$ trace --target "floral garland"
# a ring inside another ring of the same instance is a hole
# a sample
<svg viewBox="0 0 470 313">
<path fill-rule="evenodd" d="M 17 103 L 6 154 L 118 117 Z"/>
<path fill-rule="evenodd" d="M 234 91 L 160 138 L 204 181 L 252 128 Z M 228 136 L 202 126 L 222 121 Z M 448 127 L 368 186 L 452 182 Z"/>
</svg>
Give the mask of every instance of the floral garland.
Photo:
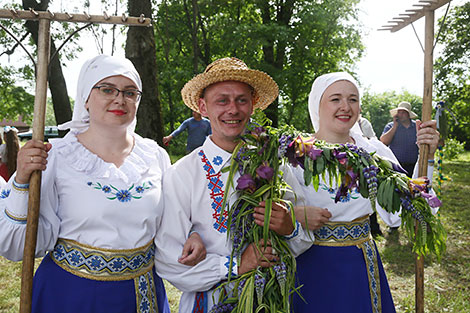
<svg viewBox="0 0 470 313">
<path fill-rule="evenodd" d="M 311 137 L 303 136 L 292 127 L 272 128 L 268 120 L 261 111 L 257 111 L 240 142 L 233 152 L 231 166 L 225 169 L 229 171 L 229 177 L 224 198 L 223 208 L 225 208 L 235 172 L 241 173 L 234 192 L 238 194 L 238 200 L 229 204 L 228 235 L 233 245 L 231 259 L 240 258 L 245 247 L 251 243 L 258 243 L 260 239 L 270 243 L 279 255 L 279 262 L 270 268 L 259 268 L 239 276 L 229 276 L 227 281 L 219 286 L 220 292 L 219 302 L 212 308 L 211 312 L 258 312 L 263 309 L 267 312 L 290 312 L 290 297 L 293 292 L 299 292 L 295 285 L 296 261 L 286 242 L 286 238 L 277 234 L 269 229 L 269 221 L 273 202 L 282 203 L 292 211 L 293 203 L 284 199 L 294 191 L 283 181 L 281 167 L 283 163 L 303 167 L 305 185 L 312 185 L 318 191 L 321 176 L 324 182 L 327 173 L 330 179 L 329 183 L 340 185 L 334 200 L 337 202 L 353 189 L 357 189 L 364 198 L 369 198 L 374 209 L 376 201 L 388 212 L 398 212 L 402 206 L 401 219 L 405 232 L 413 242 L 413 251 L 419 255 L 433 254 L 440 258 L 445 249 L 446 233 L 440 221 L 431 213 L 431 206 L 435 207 L 440 205 L 440 201 L 436 197 L 429 194 L 430 184 L 428 178 L 409 179 L 400 167 L 387 160 L 353 145 L 329 144 Z M 261 201 L 266 201 L 264 227 L 254 224 L 253 210 Z M 227 293 L 225 287 L 230 284 L 233 288 L 231 293 Z M 415 219 L 420 224 L 415 233 Z M 292 216 L 294 225 L 296 218 Z"/>
</svg>

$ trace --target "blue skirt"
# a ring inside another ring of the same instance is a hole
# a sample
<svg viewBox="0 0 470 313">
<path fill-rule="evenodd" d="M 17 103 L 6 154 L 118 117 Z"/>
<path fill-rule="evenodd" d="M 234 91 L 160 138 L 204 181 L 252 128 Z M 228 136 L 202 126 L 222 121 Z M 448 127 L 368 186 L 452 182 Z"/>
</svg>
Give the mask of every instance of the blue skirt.
<svg viewBox="0 0 470 313">
<path fill-rule="evenodd" d="M 297 281 L 299 286 L 303 285 L 299 290 L 304 300 L 295 293 L 293 299 L 293 308 L 295 313 L 311 313 L 315 312 L 324 313 L 364 313 L 373 312 L 366 264 L 362 250 L 356 246 L 336 247 L 314 245 L 297 258 Z M 377 253 L 380 282 L 380 292 L 382 313 L 396 313 L 386 276 L 376 247 L 374 242 L 374 247 Z"/>
<path fill-rule="evenodd" d="M 74 275 L 66 271 L 57 265 L 51 258 L 48 253 L 43 259 L 35 274 L 33 282 L 33 290 L 32 313 L 103 313 L 107 312 L 120 313 L 130 313 L 137 312 L 136 305 L 136 294 L 134 280 L 108 281 L 104 281 L 92 280 Z M 153 269 L 153 274 L 156 287 L 157 299 L 159 313 L 170 313 L 168 301 L 163 282 Z"/>
</svg>

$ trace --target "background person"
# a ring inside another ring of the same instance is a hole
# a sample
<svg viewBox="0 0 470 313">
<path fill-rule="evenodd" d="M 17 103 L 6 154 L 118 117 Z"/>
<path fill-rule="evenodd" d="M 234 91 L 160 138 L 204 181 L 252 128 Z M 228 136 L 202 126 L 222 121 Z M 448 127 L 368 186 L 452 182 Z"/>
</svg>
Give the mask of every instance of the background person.
<svg viewBox="0 0 470 313">
<path fill-rule="evenodd" d="M 202 117 L 200 113 L 192 110 L 193 117 L 185 120 L 177 129 L 173 131 L 170 135 L 163 138 L 163 144 L 168 145 L 171 140 L 185 130 L 187 130 L 188 134 L 186 148 L 186 155 L 198 147 L 202 146 L 207 136 L 211 134 L 211 127 L 210 123 L 208 119 Z"/>
<path fill-rule="evenodd" d="M 26 143 L 18 154 L 18 170 L 5 187 L 9 192 L 8 196 L 1 200 L 0 229 L 0 254 L 11 260 L 22 260 L 23 254 L 29 182 L 31 173 L 35 170 L 42 170 L 41 200 L 36 253 L 36 257 L 45 256 L 35 274 L 33 282 L 33 293 L 32 312 L 62 313 L 105 312 L 140 312 L 146 308 L 151 312 L 170 312 L 163 282 L 154 271 L 154 237 L 159 228 L 163 209 L 161 180 L 163 173 L 171 164 L 166 151 L 155 142 L 135 134 L 136 114 L 141 95 L 142 82 L 133 65 L 128 59 L 104 55 L 100 55 L 85 62 L 80 72 L 72 121 L 62 124 L 59 128 L 72 130 L 63 138 L 51 140 L 48 144 L 33 140 Z"/>
<path fill-rule="evenodd" d="M 17 135 L 18 131 L 15 127 L 6 126 L 4 127 L 3 138 L 5 143 L 0 146 L 0 156 L 1 160 L 0 169 L 0 175 L 7 181 L 16 170 L 17 164 L 17 155 L 20 148 L 19 140 Z"/>
<path fill-rule="evenodd" d="M 400 164 L 407 172 L 408 177 L 412 177 L 415 166 L 418 159 L 419 148 L 416 142 L 417 138 L 416 122 L 412 120 L 418 116 L 411 110 L 411 104 L 407 102 L 400 102 L 398 106 L 390 111 L 393 121 L 389 123 L 385 126 L 382 134 L 380 140 L 391 149 L 400 163 Z"/>
</svg>

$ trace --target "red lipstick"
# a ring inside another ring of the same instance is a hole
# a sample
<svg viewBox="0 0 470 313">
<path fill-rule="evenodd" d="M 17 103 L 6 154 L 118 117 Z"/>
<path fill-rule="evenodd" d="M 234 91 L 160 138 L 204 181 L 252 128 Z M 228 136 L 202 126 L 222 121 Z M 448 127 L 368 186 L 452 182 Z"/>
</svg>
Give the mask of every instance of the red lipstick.
<svg viewBox="0 0 470 313">
<path fill-rule="evenodd" d="M 108 112 L 113 113 L 113 114 L 121 116 L 126 114 L 126 112 L 122 110 L 108 110 Z"/>
</svg>

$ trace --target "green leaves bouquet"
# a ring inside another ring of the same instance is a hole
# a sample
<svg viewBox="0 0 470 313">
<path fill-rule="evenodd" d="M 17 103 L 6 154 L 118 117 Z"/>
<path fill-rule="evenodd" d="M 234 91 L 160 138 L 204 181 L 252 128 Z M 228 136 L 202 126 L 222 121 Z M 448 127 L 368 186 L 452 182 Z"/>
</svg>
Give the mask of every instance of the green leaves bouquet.
<svg viewBox="0 0 470 313">
<path fill-rule="evenodd" d="M 446 234 L 438 218 L 432 214 L 431 206 L 437 207 L 441 202 L 430 193 L 430 183 L 427 178 L 409 179 L 399 166 L 375 154 L 370 154 L 362 148 L 349 144 L 331 144 L 303 135 L 290 126 L 275 128 L 270 126 L 270 122 L 261 111 L 255 113 L 253 119 L 233 153 L 230 167 L 223 169 L 230 172 L 224 198 L 223 209 L 228 205 L 228 235 L 233 245 L 231 260 L 239 259 L 247 245 L 254 243 L 259 246 L 260 239 L 269 244 L 278 252 L 279 261 L 269 268 L 259 268 L 238 276 L 229 275 L 228 280 L 219 286 L 220 292 L 218 303 L 212 308 L 212 312 L 290 312 L 290 295 L 294 292 L 299 292 L 295 284 L 296 263 L 285 237 L 277 234 L 269 229 L 272 204 L 276 202 L 283 204 L 291 210 L 293 224 L 297 225 L 293 212 L 293 203 L 287 199 L 295 199 L 295 195 L 288 184 L 283 180 L 282 165 L 301 166 L 304 170 L 304 183 L 318 190 L 321 179 L 339 187 L 334 202 L 339 201 L 355 188 L 365 198 L 369 198 L 374 209 L 377 201 L 387 212 L 397 212 L 402 208 L 401 214 L 402 224 L 406 233 L 413 243 L 413 251 L 420 255 L 433 254 L 440 257 L 445 249 Z M 253 217 L 254 209 L 261 201 L 265 201 L 265 219 L 262 227 L 255 223 Z M 237 201 L 228 204 L 229 194 L 237 193 Z M 240 176 L 235 183 L 234 178 L 238 171 Z M 419 226 L 415 232 L 415 220 L 419 222 Z"/>
</svg>

